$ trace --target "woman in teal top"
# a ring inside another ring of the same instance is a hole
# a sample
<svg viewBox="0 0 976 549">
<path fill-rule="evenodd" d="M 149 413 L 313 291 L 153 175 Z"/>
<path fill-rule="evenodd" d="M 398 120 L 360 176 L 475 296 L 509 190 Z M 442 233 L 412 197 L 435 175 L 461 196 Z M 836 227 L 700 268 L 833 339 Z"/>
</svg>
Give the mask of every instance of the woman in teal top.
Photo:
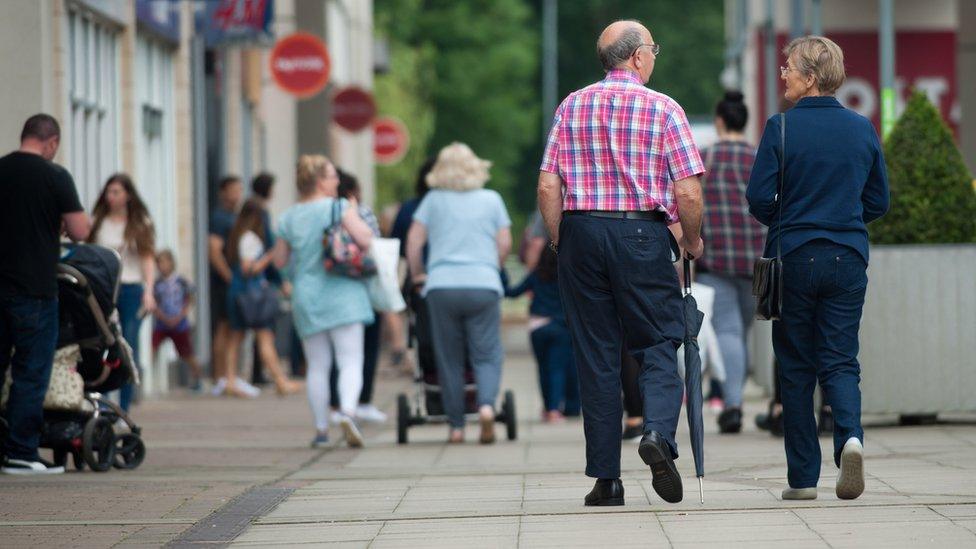
<svg viewBox="0 0 976 549">
<path fill-rule="evenodd" d="M 372 239 L 372 231 L 359 215 L 354 203 L 337 197 L 338 176 L 335 167 L 322 155 L 304 155 L 298 160 L 297 185 L 300 196 L 299 202 L 284 212 L 280 219 L 274 253 L 276 266 L 286 268 L 293 286 L 291 299 L 295 326 L 301 339 L 307 362 L 306 387 L 317 430 L 311 446 L 318 447 L 328 442 L 329 378 L 334 353 L 339 371 L 340 425 L 350 446 L 361 447 L 363 440 L 353 419 L 362 387 L 364 326 L 373 322 L 373 314 L 364 281 L 330 274 L 324 270 L 322 236 L 331 223 L 334 210 L 338 211 L 343 227 L 363 250 L 367 249 Z"/>
</svg>

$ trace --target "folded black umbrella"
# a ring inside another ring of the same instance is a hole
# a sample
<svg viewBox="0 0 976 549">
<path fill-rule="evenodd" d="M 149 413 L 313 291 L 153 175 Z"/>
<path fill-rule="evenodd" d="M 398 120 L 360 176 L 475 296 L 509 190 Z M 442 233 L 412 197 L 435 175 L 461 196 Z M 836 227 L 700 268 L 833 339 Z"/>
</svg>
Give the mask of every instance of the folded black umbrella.
<svg viewBox="0 0 976 549">
<path fill-rule="evenodd" d="M 686 412 L 689 426 L 690 438 L 697 476 L 699 483 L 701 504 L 704 504 L 703 487 L 704 468 L 703 459 L 703 418 L 702 413 L 703 405 L 701 363 L 700 350 L 697 338 L 703 322 L 704 314 L 698 310 L 697 303 L 691 292 L 691 260 L 686 255 L 683 259 L 683 309 L 685 323 L 684 348 L 686 400 Z"/>
</svg>

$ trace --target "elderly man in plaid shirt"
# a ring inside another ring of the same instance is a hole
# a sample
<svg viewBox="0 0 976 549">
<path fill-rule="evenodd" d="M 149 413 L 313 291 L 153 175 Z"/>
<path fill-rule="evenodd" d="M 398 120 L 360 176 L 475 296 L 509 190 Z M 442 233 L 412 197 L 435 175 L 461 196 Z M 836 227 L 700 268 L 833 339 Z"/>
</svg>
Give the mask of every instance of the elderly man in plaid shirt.
<svg viewBox="0 0 976 549">
<path fill-rule="evenodd" d="M 624 495 L 620 475 L 622 415 L 620 368 L 621 346 L 641 365 L 640 382 L 644 405 L 644 434 L 639 447 L 639 455 L 651 469 L 654 490 L 667 502 L 682 501 L 682 482 L 672 460 L 678 456 L 675 435 L 683 393 L 675 356 L 684 332 L 679 285 L 673 263 L 680 254 L 668 225 L 672 225 L 684 253 L 697 257 L 704 251 L 701 238 L 702 202 L 699 176 L 705 171 L 683 109 L 670 97 L 646 88 L 660 49 L 646 27 L 635 21 L 618 21 L 605 28 L 596 46 L 607 77 L 568 96 L 557 109 L 540 170 L 538 193 L 540 208 L 559 256 L 558 269 L 561 296 L 570 326 L 580 378 L 588 476 L 598 479 L 584 501 L 586 505 L 623 505 Z"/>
</svg>

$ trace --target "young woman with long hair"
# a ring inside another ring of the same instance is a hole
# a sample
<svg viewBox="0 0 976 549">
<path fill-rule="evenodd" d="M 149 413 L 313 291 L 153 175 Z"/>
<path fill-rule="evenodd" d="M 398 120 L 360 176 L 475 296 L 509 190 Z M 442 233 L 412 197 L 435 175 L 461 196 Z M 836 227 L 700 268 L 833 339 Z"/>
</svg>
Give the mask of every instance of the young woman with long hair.
<svg viewBox="0 0 976 549">
<path fill-rule="evenodd" d="M 88 241 L 116 250 L 122 259 L 121 282 L 117 303 L 123 338 L 127 341 L 137 362 L 139 358 L 139 333 L 142 317 L 152 313 L 156 306 L 153 291 L 144 291 L 147 287 L 151 289 L 155 281 L 155 232 L 147 207 L 140 197 L 130 176 L 124 173 L 116 173 L 109 177 L 95 205 L 93 212 L 93 227 Z M 132 384 L 127 384 L 120 389 L 120 406 L 125 410 L 130 409 L 134 388 Z"/>
<path fill-rule="evenodd" d="M 266 245 L 266 229 L 264 219 L 264 210 L 260 203 L 252 199 L 245 203 L 230 232 L 225 250 L 227 261 L 233 273 L 227 297 L 230 329 L 227 348 L 225 354 L 225 373 L 227 381 L 225 393 L 236 396 L 248 396 L 237 387 L 236 370 L 239 350 L 247 329 L 253 329 L 262 363 L 267 369 L 273 378 L 278 394 L 282 396 L 302 390 L 301 384 L 288 379 L 281 368 L 275 346 L 274 334 L 270 326 L 248 327 L 243 324 L 236 299 L 254 284 L 268 284 L 265 273 L 272 261 L 272 255 Z"/>
</svg>

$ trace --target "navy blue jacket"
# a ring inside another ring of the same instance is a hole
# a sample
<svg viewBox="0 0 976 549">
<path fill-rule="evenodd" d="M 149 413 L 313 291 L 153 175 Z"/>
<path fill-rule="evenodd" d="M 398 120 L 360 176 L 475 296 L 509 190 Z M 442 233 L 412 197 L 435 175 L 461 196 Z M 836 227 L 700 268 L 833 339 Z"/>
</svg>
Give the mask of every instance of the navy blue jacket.
<svg viewBox="0 0 976 549">
<path fill-rule="evenodd" d="M 550 318 L 554 321 L 564 323 L 565 317 L 560 297 L 558 282 L 554 280 L 549 282 L 542 281 L 536 272 L 532 272 L 515 288 L 509 288 L 507 274 L 503 270 L 502 278 L 506 297 L 518 297 L 529 291 L 534 292 L 529 311 L 531 315 Z"/>
<path fill-rule="evenodd" d="M 767 120 L 751 174 L 747 195 L 751 214 L 769 228 L 764 256 L 776 256 L 776 241 L 782 234 L 782 252 L 784 256 L 811 240 L 824 239 L 856 249 L 867 263 L 869 257 L 867 224 L 883 215 L 889 207 L 889 190 L 884 159 L 877 133 L 868 119 L 842 106 L 833 96 L 805 97 L 786 113 L 785 177 L 783 197 L 782 227 L 779 226 L 776 198 L 780 167 L 780 114 L 774 115 Z"/>
</svg>

